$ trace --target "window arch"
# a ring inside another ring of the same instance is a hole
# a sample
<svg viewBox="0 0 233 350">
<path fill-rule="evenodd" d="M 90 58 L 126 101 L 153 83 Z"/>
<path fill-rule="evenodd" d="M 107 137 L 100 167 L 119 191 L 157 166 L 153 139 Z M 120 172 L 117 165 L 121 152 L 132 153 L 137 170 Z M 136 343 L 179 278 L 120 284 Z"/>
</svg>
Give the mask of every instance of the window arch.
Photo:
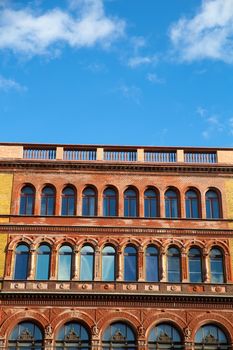
<svg viewBox="0 0 233 350">
<path fill-rule="evenodd" d="M 144 193 L 144 216 L 147 217 L 159 217 L 159 207 L 158 194 L 156 190 L 152 188 L 148 188 Z"/>
<path fill-rule="evenodd" d="M 185 200 L 186 214 L 186 218 L 200 218 L 200 203 L 198 194 L 196 190 L 192 189 L 189 189 L 185 194 Z"/>
<path fill-rule="evenodd" d="M 72 262 L 73 252 L 72 248 L 68 245 L 64 245 L 59 248 L 58 264 L 58 280 L 70 280 L 72 276 Z"/>
<path fill-rule="evenodd" d="M 25 244 L 19 244 L 16 249 L 15 254 L 15 259 L 14 278 L 16 280 L 26 280 L 28 276 L 29 264 L 29 247 Z"/>
<path fill-rule="evenodd" d="M 46 244 L 41 244 L 37 250 L 37 255 L 36 270 L 36 274 L 35 278 L 38 280 L 47 280 L 49 279 L 50 271 L 50 267 L 51 251 L 50 247 Z"/>
<path fill-rule="evenodd" d="M 221 217 L 220 208 L 220 196 L 216 190 L 212 189 L 210 189 L 210 190 L 206 192 L 206 197 L 205 195 L 206 203 L 206 218 L 209 219 L 217 219 Z"/>
<path fill-rule="evenodd" d="M 89 245 L 86 245 L 82 247 L 81 251 L 80 270 L 80 280 L 85 281 L 94 280 L 94 251 L 93 247 Z"/>
<path fill-rule="evenodd" d="M 154 246 L 151 245 L 146 248 L 146 281 L 154 282 L 158 282 L 159 280 L 159 253 L 158 249 Z"/>
<path fill-rule="evenodd" d="M 223 256 L 222 252 L 219 248 L 215 247 L 211 249 L 209 254 L 210 264 L 210 271 L 211 283 L 224 283 L 225 278 L 224 277 L 224 271 Z"/>
<path fill-rule="evenodd" d="M 102 280 L 105 281 L 114 281 L 116 278 L 116 250 L 112 246 L 108 245 L 104 247 L 102 251 Z"/>
<path fill-rule="evenodd" d="M 41 196 L 41 214 L 42 216 L 53 215 L 55 214 L 55 189 L 51 186 L 47 186 L 43 188 Z"/>
<path fill-rule="evenodd" d="M 166 218 L 175 218 L 179 217 L 180 213 L 179 206 L 179 200 L 178 193 L 176 190 L 172 189 L 168 189 L 165 193 L 165 214 Z"/>
<path fill-rule="evenodd" d="M 134 333 L 131 327 L 128 325 L 122 322 L 118 322 L 111 324 L 105 331 L 103 335 L 102 342 L 102 348 L 103 350 L 122 349 L 136 350 L 137 349 L 136 342 L 136 338 Z"/>
<path fill-rule="evenodd" d="M 127 281 L 137 281 L 137 250 L 134 246 L 130 245 L 129 245 L 125 247 L 124 252 L 124 280 Z"/>
<path fill-rule="evenodd" d="M 149 334 L 148 341 L 148 348 L 152 350 L 158 349 L 169 350 L 184 349 L 184 347 L 180 334 L 176 328 L 169 324 L 165 323 L 162 323 L 157 325 L 152 328 Z"/>
<path fill-rule="evenodd" d="M 107 216 L 105 217 L 112 216 L 117 216 L 117 194 L 116 190 L 111 187 L 109 187 L 105 189 L 103 193 L 103 216 Z"/>
<path fill-rule="evenodd" d="M 193 247 L 189 249 L 188 257 L 189 275 L 189 281 L 192 283 L 200 283 L 203 281 L 202 272 L 202 260 L 201 253 L 200 249 L 196 248 L 197 247 Z"/>
<path fill-rule="evenodd" d="M 181 282 L 181 260 L 180 251 L 175 247 L 170 247 L 167 251 L 167 276 L 168 282 Z"/>
<path fill-rule="evenodd" d="M 92 187 L 88 187 L 83 190 L 82 199 L 82 215 L 85 216 L 96 216 L 97 214 L 97 199 L 96 192 Z"/>
<path fill-rule="evenodd" d="M 200 327 L 195 336 L 195 350 L 217 350 L 215 349 L 227 350 L 231 348 L 229 343 L 228 342 L 226 334 L 217 326 L 213 324 L 208 324 L 201 327 Z"/>
<path fill-rule="evenodd" d="M 75 190 L 70 186 L 68 186 L 64 188 L 62 192 L 62 202 L 61 215 L 64 215 L 71 216 L 75 215 L 75 207 L 76 197 Z"/>
<path fill-rule="evenodd" d="M 124 216 L 127 217 L 137 217 L 138 215 L 138 198 L 136 190 L 130 187 L 124 193 Z"/>
<path fill-rule="evenodd" d="M 86 350 L 91 349 L 91 342 L 89 333 L 87 329 L 81 324 L 77 322 L 72 321 L 65 324 L 61 327 L 56 337 L 56 349 L 59 350 L 66 350 L 73 349 Z"/>
<path fill-rule="evenodd" d="M 11 350 L 20 349 L 42 350 L 43 346 L 43 335 L 41 329 L 34 323 L 29 321 L 25 321 L 16 325 L 13 330 L 10 334 L 8 340 L 8 345 L 7 349 L 13 349 Z"/>
<path fill-rule="evenodd" d="M 21 189 L 20 200 L 20 207 L 19 214 L 22 215 L 32 215 L 34 214 L 35 200 L 35 190 L 32 186 L 28 185 L 26 185 Z"/>
</svg>

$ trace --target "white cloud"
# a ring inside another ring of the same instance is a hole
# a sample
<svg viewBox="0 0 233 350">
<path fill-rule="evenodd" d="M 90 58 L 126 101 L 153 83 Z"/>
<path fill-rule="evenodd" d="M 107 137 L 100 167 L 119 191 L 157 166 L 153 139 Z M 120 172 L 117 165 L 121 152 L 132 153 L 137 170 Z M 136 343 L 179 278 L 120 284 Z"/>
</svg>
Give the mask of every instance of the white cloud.
<svg viewBox="0 0 233 350">
<path fill-rule="evenodd" d="M 202 107 L 198 107 L 196 112 L 202 119 L 204 129 L 201 134 L 206 139 L 208 139 L 214 136 L 219 133 L 226 132 L 228 132 L 228 130 L 226 130 L 225 123 L 223 123 L 221 119 L 218 115 L 214 114 L 212 114 L 206 109 Z"/>
<path fill-rule="evenodd" d="M 169 34 L 176 53 L 181 60 L 186 61 L 205 59 L 221 60 L 228 63 L 233 63 L 233 0 L 202 0 L 202 4 L 195 16 L 189 19 L 184 17 L 172 26 Z"/>
<path fill-rule="evenodd" d="M 26 87 L 21 85 L 17 82 L 16 81 L 11 79 L 7 79 L 2 76 L 0 76 L 0 90 L 6 92 L 10 90 L 21 91 L 26 91 L 27 89 Z"/>
<path fill-rule="evenodd" d="M 128 62 L 129 67 L 134 68 L 144 65 L 148 65 L 157 63 L 157 57 L 155 56 L 136 56 L 129 59 Z"/>
<path fill-rule="evenodd" d="M 158 77 L 158 75 L 154 73 L 148 73 L 146 77 L 147 80 L 152 83 L 157 84 L 165 84 L 166 80 L 165 82 L 165 79 Z"/>
<path fill-rule="evenodd" d="M 133 101 L 137 104 L 140 105 L 141 101 L 142 93 L 141 89 L 136 86 L 132 85 L 130 85 L 122 84 L 117 90 L 121 92 L 124 97 Z"/>
</svg>

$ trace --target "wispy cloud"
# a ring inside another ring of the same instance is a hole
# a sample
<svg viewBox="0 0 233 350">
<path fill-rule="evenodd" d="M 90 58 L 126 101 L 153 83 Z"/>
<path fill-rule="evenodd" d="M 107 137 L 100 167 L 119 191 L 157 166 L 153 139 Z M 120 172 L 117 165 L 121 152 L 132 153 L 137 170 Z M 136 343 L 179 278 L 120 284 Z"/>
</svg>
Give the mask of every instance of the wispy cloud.
<svg viewBox="0 0 233 350">
<path fill-rule="evenodd" d="M 216 134 L 228 131 L 225 124 L 222 120 L 219 115 L 215 114 L 211 114 L 208 110 L 202 107 L 198 107 L 196 113 L 197 111 L 198 116 L 201 117 L 204 124 L 204 129 L 201 134 L 202 134 L 203 138 L 208 139 L 215 136 Z"/>
<path fill-rule="evenodd" d="M 123 96 L 124 97 L 128 99 L 133 101 L 134 102 L 139 105 L 141 104 L 142 92 L 140 88 L 134 85 L 130 85 L 122 84 L 122 86 L 121 84 L 117 90 L 120 91 Z"/>
<path fill-rule="evenodd" d="M 189 61 L 205 59 L 221 60 L 228 63 L 233 63 L 233 0 L 202 0 L 202 4 L 197 13 L 191 18 L 182 17 L 177 23 L 172 25 L 170 32 L 170 37 L 177 56 L 184 61 Z"/>
<path fill-rule="evenodd" d="M 154 84 L 165 84 L 166 82 L 166 80 L 162 78 L 158 77 L 159 76 L 155 73 L 148 73 L 146 77 L 146 79 L 150 82 Z"/>
<path fill-rule="evenodd" d="M 20 84 L 14 80 L 12 79 L 8 79 L 0 75 L 0 91 L 8 92 L 9 90 L 13 90 L 21 92 L 22 91 L 26 91 L 27 89 L 26 87 Z"/>
<path fill-rule="evenodd" d="M 156 56 L 152 55 L 153 56 L 137 56 L 129 58 L 128 63 L 129 67 L 134 68 L 144 65 L 149 65 L 157 63 L 158 60 Z"/>
</svg>

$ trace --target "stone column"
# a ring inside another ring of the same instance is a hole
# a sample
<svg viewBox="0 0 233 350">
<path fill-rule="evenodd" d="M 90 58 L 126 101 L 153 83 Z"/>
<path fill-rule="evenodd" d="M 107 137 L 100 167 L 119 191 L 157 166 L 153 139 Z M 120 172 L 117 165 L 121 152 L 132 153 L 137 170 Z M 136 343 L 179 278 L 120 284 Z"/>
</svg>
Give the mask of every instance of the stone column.
<svg viewBox="0 0 233 350">
<path fill-rule="evenodd" d="M 187 264 L 187 255 L 185 249 L 186 248 L 182 248 L 181 253 L 181 274 L 182 272 L 181 281 L 183 282 L 187 282 L 188 280 L 188 273 L 187 269 L 188 271 Z"/>
<path fill-rule="evenodd" d="M 72 280 L 79 280 L 80 278 L 80 255 L 79 251 L 77 247 L 75 247 L 74 252 L 74 261 L 73 272 L 73 276 Z"/>
<path fill-rule="evenodd" d="M 31 245 L 30 250 L 29 263 L 28 280 L 31 280 L 35 279 L 36 260 L 36 250 L 34 245 Z"/>
<path fill-rule="evenodd" d="M 204 282 L 205 282 L 209 283 L 210 281 L 210 273 L 209 262 L 209 258 L 208 253 L 206 249 L 203 249 L 203 266 L 204 278 Z"/>
<path fill-rule="evenodd" d="M 100 281 L 101 279 L 101 255 L 99 247 L 96 247 L 95 254 L 95 263 L 94 276 L 94 280 L 96 281 Z"/>
<path fill-rule="evenodd" d="M 8 249 L 6 255 L 6 264 L 5 279 L 13 279 L 13 275 L 14 271 L 13 271 L 15 259 L 15 255 L 13 260 L 13 249 Z"/>
<path fill-rule="evenodd" d="M 57 263 L 58 255 L 57 257 L 58 251 L 53 247 L 52 246 L 51 259 L 50 276 L 50 280 L 55 280 L 57 275 Z"/>
<path fill-rule="evenodd" d="M 91 345 L 91 349 L 94 350 L 101 350 L 101 346 L 99 336 L 99 330 L 97 325 L 94 325 L 91 330 L 92 336 Z"/>
<path fill-rule="evenodd" d="M 188 327 L 187 326 L 184 330 L 185 342 L 185 350 L 193 350 L 193 344 L 191 340 L 191 334 L 192 332 L 190 328 Z"/>
<path fill-rule="evenodd" d="M 50 324 L 48 324 L 45 328 L 45 341 L 44 339 L 45 350 L 52 350 L 52 344 L 53 338 L 52 336 L 53 330 Z"/>
<path fill-rule="evenodd" d="M 147 343 L 145 337 L 145 330 L 143 326 L 141 324 L 138 328 L 138 350 L 147 350 L 147 345 L 146 347 Z"/>
<path fill-rule="evenodd" d="M 34 214 L 36 215 L 40 215 L 41 199 L 41 191 L 42 189 L 39 190 L 39 188 L 36 188 L 35 195 L 35 201 Z"/>
<path fill-rule="evenodd" d="M 123 254 L 122 249 L 119 249 L 117 252 L 117 275 L 116 277 L 117 281 L 122 281 L 123 279 Z"/>
<path fill-rule="evenodd" d="M 161 248 L 160 253 L 160 263 L 161 261 L 160 270 L 160 281 L 162 282 L 166 282 L 167 280 L 167 275 L 166 270 L 167 272 L 166 265 L 167 261 L 166 257 L 166 253 L 164 248 Z"/>
<path fill-rule="evenodd" d="M 144 271 L 144 253 L 143 248 L 144 247 L 140 246 L 138 252 L 138 281 L 143 281 L 145 280 Z"/>
</svg>

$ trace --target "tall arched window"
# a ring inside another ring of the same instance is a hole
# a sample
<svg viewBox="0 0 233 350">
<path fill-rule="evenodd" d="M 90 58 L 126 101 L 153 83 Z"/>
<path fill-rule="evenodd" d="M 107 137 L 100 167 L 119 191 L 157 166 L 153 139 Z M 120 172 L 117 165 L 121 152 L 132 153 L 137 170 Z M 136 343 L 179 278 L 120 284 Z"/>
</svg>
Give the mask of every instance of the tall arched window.
<svg viewBox="0 0 233 350">
<path fill-rule="evenodd" d="M 189 273 L 189 281 L 193 283 L 199 283 L 203 281 L 202 274 L 202 264 L 201 253 L 199 249 L 197 248 L 191 248 L 189 251 L 188 255 Z"/>
<path fill-rule="evenodd" d="M 91 343 L 89 333 L 85 327 L 81 324 L 77 322 L 68 322 L 61 327 L 56 338 L 56 350 L 74 350 L 72 349 L 86 350 L 91 349 Z"/>
<path fill-rule="evenodd" d="M 105 246 L 102 251 L 102 280 L 105 281 L 114 281 L 116 278 L 116 253 L 115 249 L 111 246 L 107 245 L 109 246 Z"/>
<path fill-rule="evenodd" d="M 224 283 L 224 273 L 223 256 L 221 250 L 217 248 L 212 248 L 209 254 L 210 262 L 210 267 L 211 283 Z"/>
<path fill-rule="evenodd" d="M 62 204 L 61 215 L 65 215 L 70 216 L 75 215 L 75 192 L 73 188 L 71 187 L 66 187 L 62 192 Z"/>
<path fill-rule="evenodd" d="M 67 245 L 63 245 L 59 250 L 58 270 L 58 280 L 70 280 L 72 276 L 72 259 L 73 251 L 71 247 Z"/>
<path fill-rule="evenodd" d="M 137 281 L 137 251 L 135 247 L 131 246 L 127 246 L 124 251 L 124 280 L 127 281 Z"/>
<path fill-rule="evenodd" d="M 7 349 L 11 350 L 22 349 L 38 350 L 42 350 L 43 346 L 43 336 L 42 332 L 38 326 L 32 322 L 27 321 L 23 322 L 22 322 L 15 326 L 8 339 L 8 344 Z"/>
<path fill-rule="evenodd" d="M 167 252 L 167 274 L 168 282 L 180 282 L 181 280 L 181 271 L 180 252 L 177 248 L 173 247 L 170 247 Z"/>
<path fill-rule="evenodd" d="M 186 218 L 200 218 L 200 214 L 199 203 L 198 195 L 196 191 L 194 190 L 190 190 L 186 192 L 185 197 L 186 214 Z"/>
<path fill-rule="evenodd" d="M 112 188 L 106 188 L 103 194 L 103 215 L 107 217 L 110 216 L 117 216 L 117 195 L 116 191 Z"/>
<path fill-rule="evenodd" d="M 50 271 L 50 263 L 51 251 L 50 247 L 46 244 L 41 244 L 37 250 L 37 255 L 36 272 L 36 276 L 35 276 L 37 280 L 47 280 L 49 279 Z"/>
<path fill-rule="evenodd" d="M 85 281 L 93 280 L 94 278 L 94 251 L 93 247 L 89 246 L 90 245 L 85 245 L 81 250 L 80 272 L 80 280 Z"/>
<path fill-rule="evenodd" d="M 138 205 L 137 194 L 135 190 L 131 188 L 128 188 L 124 193 L 124 216 L 127 217 L 134 217 L 138 216 Z"/>
<path fill-rule="evenodd" d="M 195 350 L 218 350 L 216 349 L 225 350 L 230 350 L 231 348 L 230 344 L 229 344 L 226 336 L 222 330 L 217 326 L 213 324 L 209 324 L 201 327 L 197 332 L 195 336 Z"/>
<path fill-rule="evenodd" d="M 220 203 L 218 193 L 214 190 L 208 190 L 206 194 L 206 217 L 209 219 L 213 219 L 217 218 L 217 219 L 221 217 L 220 212 Z"/>
<path fill-rule="evenodd" d="M 165 350 L 171 350 L 184 349 L 184 346 L 182 342 L 181 337 L 177 329 L 169 324 L 165 323 L 162 323 L 152 328 L 149 334 L 148 343 L 148 348 L 152 350 L 162 349 Z"/>
<path fill-rule="evenodd" d="M 35 189 L 30 186 L 24 186 L 21 191 L 20 200 L 20 209 L 19 214 L 22 215 L 32 215 L 34 214 L 35 198 Z"/>
<path fill-rule="evenodd" d="M 153 189 L 147 189 L 144 193 L 144 216 L 147 217 L 157 217 L 159 216 L 158 209 L 158 197 L 157 192 Z"/>
<path fill-rule="evenodd" d="M 131 350 L 137 350 L 135 334 L 134 333 L 130 326 L 122 322 L 118 322 L 110 325 L 105 331 L 103 335 L 102 342 L 102 349 L 105 350 L 115 349 L 124 350 L 126 349 Z"/>
<path fill-rule="evenodd" d="M 179 217 L 179 204 L 177 191 L 169 189 L 171 190 L 167 190 L 165 194 L 165 214 L 166 218 L 175 218 Z"/>
<path fill-rule="evenodd" d="M 15 260 L 14 279 L 17 280 L 26 280 L 28 276 L 29 262 L 29 248 L 27 245 L 23 244 L 19 244 L 16 249 L 15 254 Z"/>
<path fill-rule="evenodd" d="M 41 214 L 42 216 L 53 215 L 55 214 L 55 192 L 54 188 L 50 186 L 46 186 L 42 191 L 41 200 Z"/>
<path fill-rule="evenodd" d="M 149 246 L 146 250 L 146 281 L 157 282 L 159 281 L 159 259 L 158 250 L 157 248 L 153 246 Z"/>
<path fill-rule="evenodd" d="M 96 197 L 96 192 L 93 188 L 89 187 L 85 188 L 87 189 L 84 189 L 82 197 L 82 215 L 85 216 L 96 216 L 97 214 L 96 208 L 97 204 Z"/>
</svg>

